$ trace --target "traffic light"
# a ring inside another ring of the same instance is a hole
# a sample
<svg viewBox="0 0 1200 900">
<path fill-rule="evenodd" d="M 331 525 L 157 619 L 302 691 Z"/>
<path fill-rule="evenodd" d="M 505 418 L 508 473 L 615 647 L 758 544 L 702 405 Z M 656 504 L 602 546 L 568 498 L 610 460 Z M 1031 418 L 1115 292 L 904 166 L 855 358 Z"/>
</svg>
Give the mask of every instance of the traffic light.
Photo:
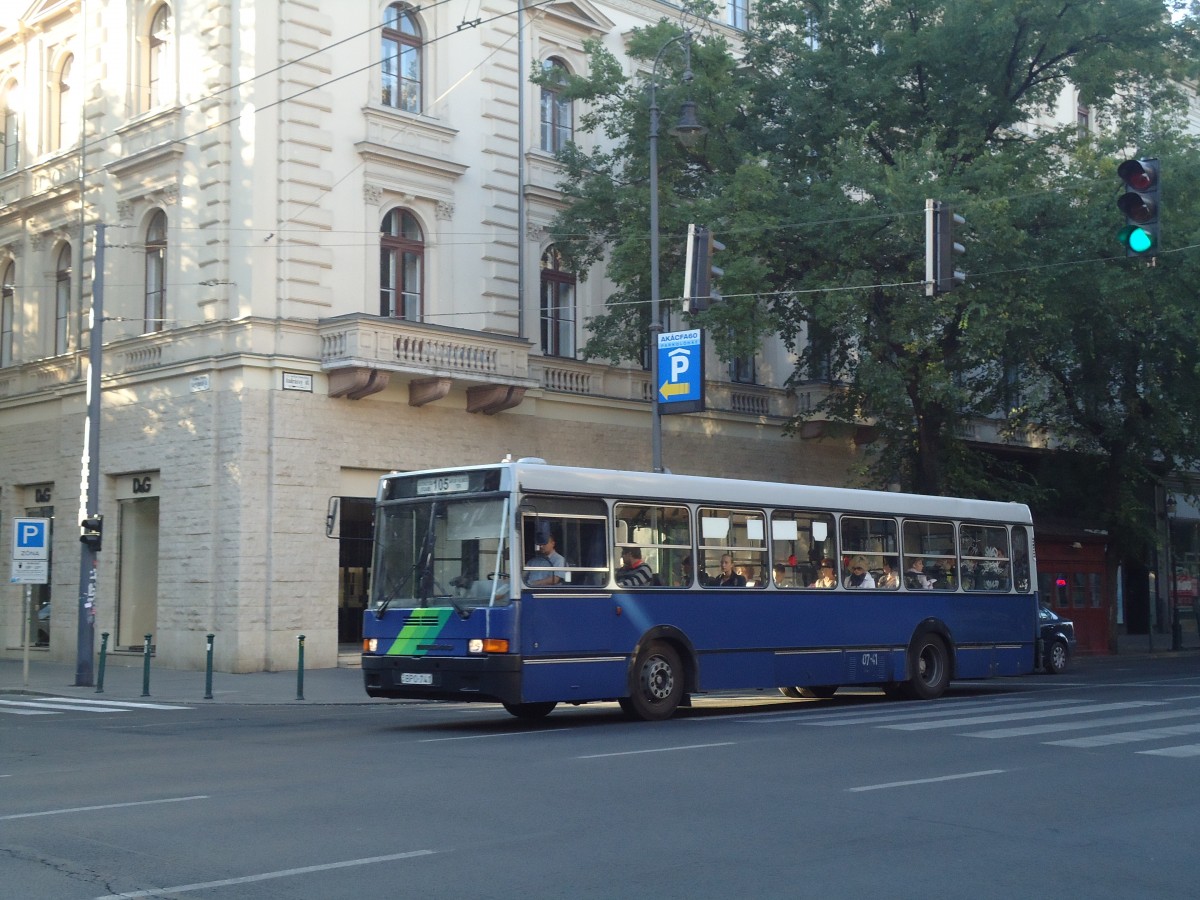
<svg viewBox="0 0 1200 900">
<path fill-rule="evenodd" d="M 927 296 L 933 296 L 947 292 L 965 282 L 966 274 L 956 269 L 955 255 L 965 253 L 965 247 L 955 239 L 956 226 L 966 225 L 966 220 L 941 201 L 926 199 L 926 218 L 925 291 Z"/>
<path fill-rule="evenodd" d="M 1160 179 L 1160 167 L 1157 159 L 1129 159 L 1121 163 L 1117 171 L 1125 190 L 1118 199 L 1118 207 L 1125 217 L 1125 225 L 1118 233 L 1118 237 L 1125 249 L 1127 257 L 1153 257 L 1158 254 L 1160 242 L 1159 201 Z"/>
<path fill-rule="evenodd" d="M 683 301 L 683 311 L 691 313 L 703 311 L 722 298 L 713 285 L 716 278 L 724 274 L 724 270 L 712 263 L 715 252 L 726 249 L 725 245 L 716 240 L 708 227 L 690 224 L 688 230 Z"/>
<path fill-rule="evenodd" d="M 95 553 L 100 552 L 102 540 L 103 516 L 96 514 L 82 519 L 80 541 L 85 544 Z"/>
</svg>

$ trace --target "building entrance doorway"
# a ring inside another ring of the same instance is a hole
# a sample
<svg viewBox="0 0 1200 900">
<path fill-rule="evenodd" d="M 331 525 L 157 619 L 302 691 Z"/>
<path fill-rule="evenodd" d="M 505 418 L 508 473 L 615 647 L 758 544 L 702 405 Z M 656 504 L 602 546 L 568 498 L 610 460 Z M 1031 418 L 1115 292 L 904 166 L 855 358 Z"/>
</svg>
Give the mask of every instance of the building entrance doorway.
<svg viewBox="0 0 1200 900">
<path fill-rule="evenodd" d="M 115 646 L 125 649 L 139 649 L 143 647 L 145 635 L 154 633 L 156 628 L 159 543 L 159 497 L 119 500 L 119 532 L 120 546 L 117 615 L 117 638 Z"/>
</svg>

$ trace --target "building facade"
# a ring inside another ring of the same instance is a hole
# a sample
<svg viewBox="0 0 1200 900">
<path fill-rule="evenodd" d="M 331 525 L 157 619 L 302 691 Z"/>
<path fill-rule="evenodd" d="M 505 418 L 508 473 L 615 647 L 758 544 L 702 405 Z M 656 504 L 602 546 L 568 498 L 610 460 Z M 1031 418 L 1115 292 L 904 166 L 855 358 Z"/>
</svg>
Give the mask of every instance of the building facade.
<svg viewBox="0 0 1200 900">
<path fill-rule="evenodd" d="M 80 607 L 79 528 L 92 310 L 103 307 L 98 509 L 106 522 L 96 575 L 95 628 L 116 652 L 140 652 L 147 639 L 163 665 L 201 668 L 211 633 L 218 671 L 294 668 L 301 633 L 308 665 L 329 666 L 355 642 L 369 574 L 365 538 L 376 479 L 387 471 L 533 455 L 563 463 L 649 469 L 651 381 L 647 370 L 582 361 L 585 322 L 604 307 L 603 274 L 584 280 L 562 270 L 545 228 L 561 204 L 554 151 L 574 133 L 580 110 L 526 77 L 533 65 L 579 71 L 589 37 L 619 53 L 630 29 L 679 12 L 662 2 L 439 3 L 420 7 L 382 1 L 335 5 L 295 0 L 190 3 L 153 0 L 41 0 L 0 26 L 0 102 L 5 122 L 0 178 L 0 267 L 4 306 L 0 369 L 0 539 L 11 545 L 15 516 L 52 519 L 52 557 L 46 585 L 0 585 L 0 641 L 9 654 L 29 642 L 53 659 L 74 660 Z M 766 348 L 748 366 L 708 365 L 707 412 L 664 417 L 663 462 L 674 471 L 825 483 L 843 482 L 858 453 L 853 431 L 824 430 L 806 441 L 782 435 L 781 424 L 818 398 L 782 389 L 792 361 L 782 349 Z M 712 28 L 745 27 L 746 4 L 729 3 Z M 331 497 L 344 498 L 332 541 L 324 528 Z"/>
</svg>

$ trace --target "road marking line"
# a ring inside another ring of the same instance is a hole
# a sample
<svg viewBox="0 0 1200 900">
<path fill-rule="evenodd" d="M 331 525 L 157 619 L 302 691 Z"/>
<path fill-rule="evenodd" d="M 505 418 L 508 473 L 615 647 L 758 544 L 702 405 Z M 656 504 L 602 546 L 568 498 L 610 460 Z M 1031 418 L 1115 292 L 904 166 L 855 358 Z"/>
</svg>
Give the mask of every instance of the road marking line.
<svg viewBox="0 0 1200 900">
<path fill-rule="evenodd" d="M 177 710 L 192 709 L 186 706 L 162 704 L 150 702 L 134 701 L 122 701 L 102 699 L 94 699 L 58 697 L 41 698 L 42 702 L 53 703 L 59 703 L 63 702 L 83 704 L 91 706 L 107 706 L 134 709 L 150 709 Z"/>
<path fill-rule="evenodd" d="M 78 711 L 100 713 L 123 712 L 128 710 L 116 708 L 108 708 L 77 705 L 73 705 L 73 701 L 42 701 L 38 702 L 28 701 L 18 701 L 0 700 L 0 706 L 7 707 L 31 708 L 58 712 L 69 711 Z"/>
<path fill-rule="evenodd" d="M 1200 744 L 1194 744 L 1175 747 L 1150 750 L 1137 751 L 1137 753 L 1144 755 L 1156 755 L 1179 758 L 1200 756 Z"/>
<path fill-rule="evenodd" d="M 940 728 L 969 727 L 975 725 L 1018 720 L 1083 715 L 1125 709 L 1166 705 L 1158 701 L 1133 701 L 1129 702 L 1065 707 L 1046 710 L 1037 710 L 1004 714 L 972 716 L 930 722 L 884 725 L 879 727 L 886 729 L 910 731 L 930 730 Z"/>
<path fill-rule="evenodd" d="M 656 748 L 641 750 L 617 752 L 580 756 L 576 759 L 593 759 L 623 756 L 697 749 L 711 748 L 729 746 L 735 746 L 737 742 L 722 742 L 716 743 L 679 746 L 673 747 Z"/>
<path fill-rule="evenodd" d="M 1047 707 L 1058 707 L 1080 703 L 1075 700 L 1034 701 L 1032 702 L 999 706 L 990 703 L 975 705 L 968 707 L 958 706 L 951 708 L 938 707 L 931 710 L 909 711 L 897 711 L 893 706 L 873 714 L 855 713 L 853 717 L 833 719 L 810 720 L 802 723 L 823 727 L 834 727 L 900 721 L 944 719 L 948 717 L 961 716 L 965 713 L 969 716 L 985 712 L 999 714 L 998 710 L 1010 711 L 1015 710 L 1026 710 Z"/>
<path fill-rule="evenodd" d="M 409 852 L 302 867 L 214 881 L 104 895 L 94 900 L 131 900 L 135 898 L 153 897 L 251 883 L 312 873 L 427 856 L 438 852 L 431 850 L 418 850 Z"/>
<path fill-rule="evenodd" d="M 922 779 L 903 781 L 848 788 L 847 792 L 862 792 L 935 783 L 1002 774 L 1008 770 L 995 769 Z"/>
<path fill-rule="evenodd" d="M 1177 718 L 1184 718 L 1200 715 L 1200 710 L 1186 710 L 1182 711 L 1170 711 L 1103 718 L 1094 720 L 1052 723 L 1009 728 L 992 729 L 976 732 L 966 732 L 963 736 L 983 738 L 1003 738 L 1077 730 L 1081 730 L 1118 725 L 1133 724 Z"/>
<path fill-rule="evenodd" d="M 1191 734 L 1200 733 L 1200 723 L 1193 724 L 1117 733 L 1056 741 L 1044 742 L 1049 745 L 1079 748 L 1090 748 L 1120 744 L 1154 740 Z"/>
<path fill-rule="evenodd" d="M 566 731 L 566 728 L 558 728 L 554 729 L 543 729 L 535 731 L 511 732 L 490 734 L 472 735 L 425 739 L 418 741 L 420 743 L 426 743 L 452 741 L 482 739 L 502 737 L 535 735 Z"/>
<path fill-rule="evenodd" d="M 59 713 L 47 710 L 32 710 L 5 708 L 0 707 L 0 713 L 6 714 L 31 716 L 36 715 L 55 715 Z"/>
<path fill-rule="evenodd" d="M 83 812 L 172 803 L 209 799 L 209 795 L 196 795 L 191 796 L 142 801 L 50 810 L 16 814 L 0 815 L 0 821 Z"/>
</svg>

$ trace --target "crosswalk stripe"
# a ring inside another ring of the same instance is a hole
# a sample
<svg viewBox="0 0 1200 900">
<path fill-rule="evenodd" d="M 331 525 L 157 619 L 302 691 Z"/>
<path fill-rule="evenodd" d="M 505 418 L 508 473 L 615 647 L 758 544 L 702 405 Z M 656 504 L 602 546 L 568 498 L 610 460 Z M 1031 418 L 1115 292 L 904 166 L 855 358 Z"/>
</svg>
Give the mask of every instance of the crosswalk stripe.
<svg viewBox="0 0 1200 900">
<path fill-rule="evenodd" d="M 93 706 L 107 706 L 132 709 L 151 709 L 174 710 L 190 709 L 191 707 L 140 701 L 124 701 L 78 698 L 51 697 L 42 699 L 47 702 L 55 703 L 64 702 Z"/>
<path fill-rule="evenodd" d="M 1137 751 L 1137 753 L 1144 755 L 1156 755 L 1168 757 L 1183 758 L 1196 756 L 1200 756 L 1200 744 L 1194 744 L 1175 747 Z"/>
<path fill-rule="evenodd" d="M 1187 725 L 1173 726 L 1155 729 L 1147 729 L 1139 731 L 1120 732 L 1108 734 L 1046 742 L 1051 745 L 1078 748 L 1092 748 L 1120 744 L 1156 740 L 1172 737 L 1200 733 L 1200 722 Z"/>
<path fill-rule="evenodd" d="M 0 711 L 15 714 L 52 714 L 57 712 L 74 711 L 94 713 L 105 713 L 124 712 L 139 709 L 174 710 L 191 709 L 185 706 L 127 701 L 116 701 L 58 697 L 45 697 L 34 701 L 0 700 Z M 26 710 L 42 710 L 46 712 L 30 712 Z"/>
<path fill-rule="evenodd" d="M 913 722 L 879 726 L 888 729 L 910 731 L 930 730 L 940 728 L 954 728 L 988 723 L 1063 716 L 1084 715 L 1101 712 L 1150 706 L 1162 706 L 1163 702 L 1153 701 L 1131 701 L 1116 703 L 1063 707 L 1039 710 L 1027 710 L 1001 714 L 963 717 L 929 722 Z"/>
<path fill-rule="evenodd" d="M 18 709 L 0 707 L 0 714 L 23 715 L 29 716 L 38 715 L 55 715 L 55 712 L 47 710 L 40 710 Z"/>
<path fill-rule="evenodd" d="M 121 712 L 128 711 L 123 709 L 68 704 L 64 702 L 41 702 L 0 700 L 0 706 L 26 708 L 59 711 L 81 711 L 101 713 Z"/>
<path fill-rule="evenodd" d="M 1124 716 L 1118 716 L 1080 722 L 1076 721 L 994 729 L 975 732 L 966 732 L 963 736 L 982 738 L 1006 738 L 1112 726 L 1133 724 L 1194 716 L 1200 716 L 1200 710 L 1183 710 L 1181 711 L 1166 711 Z"/>
<path fill-rule="evenodd" d="M 824 727 L 833 727 L 903 721 L 924 720 L 935 720 L 977 713 L 1047 708 L 1078 704 L 1077 700 L 1051 700 L 1001 704 L 985 703 L 948 707 L 939 704 L 916 708 L 909 706 L 897 712 L 895 704 L 880 708 L 878 712 L 863 713 L 857 710 L 853 715 L 842 718 L 818 716 L 810 713 L 805 718 L 803 713 L 796 714 L 797 720 L 809 725 Z"/>
</svg>

